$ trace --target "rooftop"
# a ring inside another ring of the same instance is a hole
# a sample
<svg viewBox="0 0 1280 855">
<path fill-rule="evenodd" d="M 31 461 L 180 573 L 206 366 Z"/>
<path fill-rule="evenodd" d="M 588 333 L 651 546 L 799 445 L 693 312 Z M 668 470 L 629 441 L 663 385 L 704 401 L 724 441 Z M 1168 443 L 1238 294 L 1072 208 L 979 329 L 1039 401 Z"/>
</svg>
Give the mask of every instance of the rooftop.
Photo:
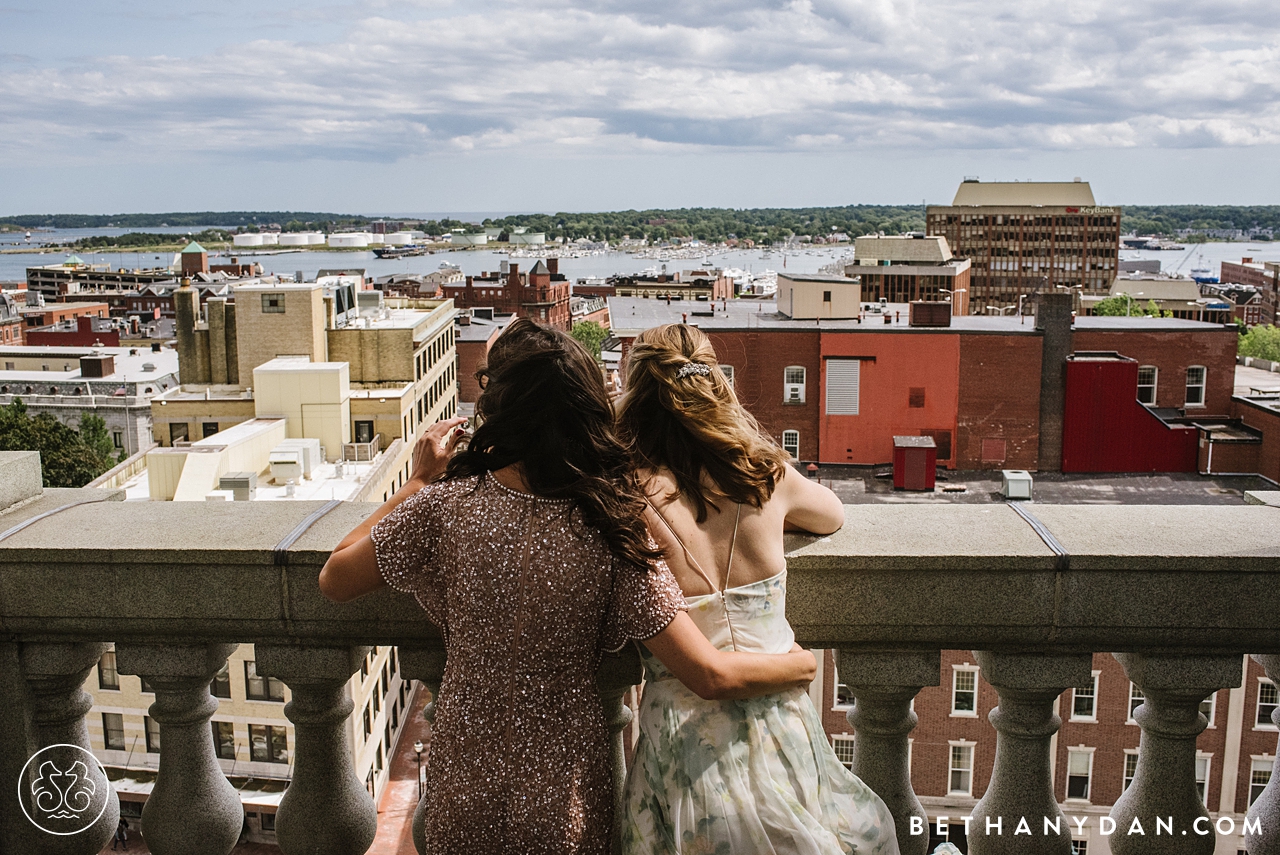
<svg viewBox="0 0 1280 855">
<path fill-rule="evenodd" d="M 902 262 L 920 264 L 942 264 L 952 259 L 952 254 L 944 236 L 925 236 L 921 234 L 889 236 L 878 235 L 862 236 L 855 239 L 855 261 L 861 264 L 873 264 L 880 261 Z"/>
<path fill-rule="evenodd" d="M 669 304 L 664 300 L 628 297 L 608 297 L 612 329 L 617 335 L 628 336 L 661 324 L 681 322 L 683 316 L 687 316 L 686 322 L 704 329 L 727 330 L 744 329 L 850 331 L 870 333 L 952 334 L 957 333 L 1036 334 L 1034 317 L 970 315 L 953 316 L 949 328 L 909 327 L 909 305 L 904 303 L 880 305 L 863 303 L 874 308 L 861 323 L 856 319 L 794 320 L 778 313 L 776 301 L 743 299 L 720 301 L 673 301 Z M 1073 328 L 1080 330 L 1202 331 L 1223 329 L 1222 325 L 1171 318 L 1077 316 Z M 883 319 L 886 314 L 893 320 L 886 325 Z M 835 276 L 836 281 L 850 281 Z"/>
<path fill-rule="evenodd" d="M 1194 280 L 1149 273 L 1127 273 L 1114 279 L 1110 289 L 1111 296 L 1125 294 L 1149 299 L 1195 301 L 1201 298 L 1200 287 Z"/>
<path fill-rule="evenodd" d="M 165 348 L 155 352 L 146 347 L 73 347 L 51 346 L 0 346 L 0 361 L 38 360 L 49 365 L 49 370 L 2 370 L 0 375 L 6 382 L 63 381 L 81 377 L 80 358 L 90 356 L 114 356 L 114 371 L 109 376 L 89 378 L 97 382 L 141 382 L 178 372 L 178 355 L 176 350 Z"/>
<path fill-rule="evenodd" d="M 1089 183 L 1083 181 L 1061 182 L 988 182 L 966 181 L 961 183 L 952 202 L 952 206 L 1092 206 L 1096 204 Z"/>
</svg>

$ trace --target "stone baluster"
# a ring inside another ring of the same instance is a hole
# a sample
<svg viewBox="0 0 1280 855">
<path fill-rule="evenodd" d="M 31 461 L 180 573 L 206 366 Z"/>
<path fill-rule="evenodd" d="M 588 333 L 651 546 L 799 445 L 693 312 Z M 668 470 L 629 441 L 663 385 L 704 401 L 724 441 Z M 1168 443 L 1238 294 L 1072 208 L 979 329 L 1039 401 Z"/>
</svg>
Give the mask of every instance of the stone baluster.
<svg viewBox="0 0 1280 855">
<path fill-rule="evenodd" d="M 1195 787 L 1196 738 L 1207 725 L 1207 719 L 1199 711 L 1199 704 L 1218 689 L 1241 686 L 1242 665 L 1240 656 L 1224 656 L 1131 653 L 1115 655 L 1130 679 L 1144 692 L 1144 701 L 1133 713 L 1141 731 L 1138 763 L 1132 783 L 1111 808 L 1110 815 L 1117 825 L 1110 842 L 1113 855 L 1209 855 L 1215 851 L 1215 833 L 1206 809 Z M 1160 822 L 1171 823 L 1172 828 L 1161 833 Z M 1139 823 L 1143 834 L 1139 834 L 1134 823 Z"/>
<path fill-rule="evenodd" d="M 854 707 L 846 716 L 855 733 L 852 771 L 884 800 L 893 818 L 901 855 L 922 855 L 927 851 L 929 838 L 927 816 L 912 787 L 910 777 L 908 736 L 917 723 L 917 716 L 911 709 L 911 702 L 921 688 L 939 684 L 940 652 L 863 653 L 852 650 L 838 650 L 837 670 L 840 681 L 849 687 L 855 698 Z"/>
<path fill-rule="evenodd" d="M 377 825 L 377 806 L 354 770 L 347 722 L 355 706 L 345 687 L 368 653 L 369 647 L 306 647 L 260 644 L 254 645 L 258 673 L 282 680 L 290 688 L 291 698 L 283 710 L 294 727 L 293 778 L 280 803 L 276 817 L 276 833 L 279 847 L 285 855 L 363 855 L 373 843 Z"/>
<path fill-rule="evenodd" d="M 446 658 L 443 650 L 432 648 L 415 648 L 402 646 L 398 648 L 402 675 L 406 678 L 420 681 L 431 692 L 432 700 L 424 707 L 423 716 L 428 723 L 434 722 L 436 704 L 445 672 Z M 426 793 L 424 788 L 423 798 L 419 802 L 414 814 L 412 825 L 412 834 L 416 850 L 421 853 L 426 851 L 424 832 Z"/>
<path fill-rule="evenodd" d="M 120 673 L 142 676 L 154 690 L 156 699 L 147 712 L 159 725 L 161 748 L 157 778 L 142 813 L 142 832 L 150 851 L 156 855 L 227 855 L 235 845 L 244 825 L 244 812 L 239 796 L 221 769 L 215 754 L 210 719 L 219 705 L 209 692 L 210 682 L 236 648 L 235 644 L 129 644 L 117 644 L 117 666 Z"/>
<path fill-rule="evenodd" d="M 989 786 L 973 810 L 968 836 L 970 853 L 983 855 L 1071 855 L 1071 829 L 1055 800 L 1051 768 L 1051 741 L 1062 721 L 1054 712 L 1054 702 L 1066 689 L 1091 683 L 1091 654 L 1061 655 L 973 651 L 986 681 L 996 689 L 1000 702 L 988 717 L 997 732 L 995 760 Z M 1056 820 L 1057 832 L 1051 827 Z"/>
<path fill-rule="evenodd" d="M 623 701 L 627 691 L 643 679 L 643 667 L 634 645 L 627 645 L 618 655 L 605 655 L 601 663 L 598 674 L 598 685 L 607 724 L 610 730 L 610 751 L 614 804 L 614 824 L 615 838 L 620 831 L 625 817 L 623 804 L 626 770 L 626 745 L 625 730 L 632 720 L 634 713 Z"/>
<path fill-rule="evenodd" d="M 23 811 L 32 824 L 26 831 L 31 851 L 47 855 L 88 855 L 99 852 L 113 836 L 119 820 L 119 802 L 99 762 L 93 757 L 85 717 L 92 705 L 92 697 L 81 688 L 87 677 L 109 645 L 97 643 L 30 643 L 21 645 L 20 666 L 31 696 L 36 753 L 29 759 L 19 789 Z M 61 781 L 70 781 L 69 775 L 83 774 L 87 786 L 73 786 L 63 798 L 60 787 L 45 790 L 46 795 L 36 798 L 32 788 L 50 770 Z M 52 803 L 47 793 L 57 793 L 60 802 Z"/>
<path fill-rule="evenodd" d="M 1259 832 L 1248 832 L 1245 837 L 1247 851 L 1259 855 L 1273 855 L 1280 852 L 1280 769 L 1273 769 L 1270 780 L 1258 798 L 1248 810 L 1247 818 L 1250 823 L 1259 823 Z M 1256 655 L 1251 657 L 1261 665 L 1272 682 L 1280 687 L 1280 655 Z M 1280 728 L 1280 706 L 1272 711 L 1272 722 Z M 1277 756 L 1280 757 L 1280 747 L 1277 747 Z"/>
</svg>

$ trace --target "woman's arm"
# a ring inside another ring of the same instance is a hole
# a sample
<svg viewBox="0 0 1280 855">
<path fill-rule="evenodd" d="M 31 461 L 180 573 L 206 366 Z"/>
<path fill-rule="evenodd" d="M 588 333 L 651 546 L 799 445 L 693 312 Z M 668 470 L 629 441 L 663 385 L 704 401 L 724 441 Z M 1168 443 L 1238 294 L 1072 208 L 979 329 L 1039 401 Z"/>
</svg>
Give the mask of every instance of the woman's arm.
<svg viewBox="0 0 1280 855">
<path fill-rule="evenodd" d="M 845 519 L 844 506 L 831 490 L 817 482 L 802 476 L 791 467 L 787 466 L 776 490 L 786 503 L 785 529 L 791 531 L 803 531 L 815 534 L 825 535 L 833 533 L 842 527 Z"/>
<path fill-rule="evenodd" d="M 330 555 L 319 576 L 319 588 L 325 597 L 335 602 L 348 602 L 386 585 L 378 569 L 376 555 L 370 533 L 371 529 L 401 503 L 420 490 L 443 472 L 458 442 L 466 434 L 458 427 L 467 420 L 462 416 L 438 422 L 422 434 L 415 447 L 412 474 L 402 487 L 370 516 L 346 535 Z"/>
<path fill-rule="evenodd" d="M 774 694 L 794 688 L 805 688 L 816 676 L 816 661 L 811 653 L 796 646 L 787 654 L 766 654 L 722 651 L 714 647 L 685 612 L 680 611 L 666 628 L 643 642 L 674 676 L 702 698 L 708 700 L 742 699 Z"/>
</svg>

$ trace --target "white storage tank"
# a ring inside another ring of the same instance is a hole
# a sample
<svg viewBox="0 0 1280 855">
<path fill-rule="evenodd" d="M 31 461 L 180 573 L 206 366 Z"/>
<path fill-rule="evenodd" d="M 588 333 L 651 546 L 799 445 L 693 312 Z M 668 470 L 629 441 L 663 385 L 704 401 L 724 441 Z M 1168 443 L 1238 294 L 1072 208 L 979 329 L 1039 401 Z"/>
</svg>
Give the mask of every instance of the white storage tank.
<svg viewBox="0 0 1280 855">
<path fill-rule="evenodd" d="M 262 233 L 261 236 L 263 245 L 278 245 L 280 235 L 277 233 Z"/>
<path fill-rule="evenodd" d="M 385 235 L 381 234 L 367 234 L 369 245 L 381 245 L 385 243 Z"/>
<path fill-rule="evenodd" d="M 385 236 L 385 240 L 386 244 L 394 246 L 404 246 L 412 244 L 414 239 L 413 233 L 409 232 L 395 232 Z"/>
<path fill-rule="evenodd" d="M 256 233 L 246 233 L 244 234 L 237 234 L 233 236 L 233 246 L 259 246 L 263 245 L 263 235 Z"/>
<path fill-rule="evenodd" d="M 307 233 L 307 241 L 308 245 L 325 245 L 325 234 L 319 232 Z"/>
<path fill-rule="evenodd" d="M 305 233 L 284 233 L 279 235 L 278 244 L 284 246 L 304 246 L 308 244 L 310 236 Z"/>
<path fill-rule="evenodd" d="M 361 248 L 369 246 L 369 235 L 364 233 L 331 234 L 328 239 L 328 246 L 338 248 Z"/>
</svg>

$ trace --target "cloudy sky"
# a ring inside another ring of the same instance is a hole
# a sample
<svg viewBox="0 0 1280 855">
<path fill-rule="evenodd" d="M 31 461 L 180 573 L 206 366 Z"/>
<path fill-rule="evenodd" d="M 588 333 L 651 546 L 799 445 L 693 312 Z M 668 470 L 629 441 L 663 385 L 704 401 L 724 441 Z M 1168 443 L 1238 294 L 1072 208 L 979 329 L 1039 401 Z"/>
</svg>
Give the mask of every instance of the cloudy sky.
<svg viewBox="0 0 1280 855">
<path fill-rule="evenodd" d="M 589 5 L 568 0 L 364 2 L 209 0 L 0 0 L 0 214 L 221 209 L 304 209 L 379 213 L 604 209 L 701 205 L 749 207 L 949 201 L 960 178 L 1090 180 L 1100 203 L 1276 203 L 1280 201 L 1280 18 L 1273 0 L 947 0 L 599 0 Z"/>
</svg>

